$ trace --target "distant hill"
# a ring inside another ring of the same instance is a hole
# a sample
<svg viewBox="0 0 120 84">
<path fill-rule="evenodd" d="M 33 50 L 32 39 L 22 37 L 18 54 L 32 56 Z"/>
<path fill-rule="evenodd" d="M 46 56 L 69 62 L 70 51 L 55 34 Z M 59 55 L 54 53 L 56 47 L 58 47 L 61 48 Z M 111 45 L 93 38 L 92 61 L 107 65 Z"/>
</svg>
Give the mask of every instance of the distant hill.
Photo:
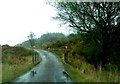
<svg viewBox="0 0 120 84">
<path fill-rule="evenodd" d="M 37 46 L 38 45 L 43 45 L 48 44 L 52 42 L 58 41 L 66 38 L 66 36 L 62 33 L 48 33 L 44 34 L 40 37 L 34 40 L 36 40 L 35 43 L 36 41 L 35 45 Z M 29 40 L 25 41 L 16 45 L 17 46 L 30 46 Z"/>
<path fill-rule="evenodd" d="M 56 41 L 54 40 L 58 40 L 65 39 L 66 38 L 64 34 L 60 33 L 46 33 L 48 34 L 44 34 L 39 38 L 37 40 L 38 43 L 51 42 Z"/>
</svg>

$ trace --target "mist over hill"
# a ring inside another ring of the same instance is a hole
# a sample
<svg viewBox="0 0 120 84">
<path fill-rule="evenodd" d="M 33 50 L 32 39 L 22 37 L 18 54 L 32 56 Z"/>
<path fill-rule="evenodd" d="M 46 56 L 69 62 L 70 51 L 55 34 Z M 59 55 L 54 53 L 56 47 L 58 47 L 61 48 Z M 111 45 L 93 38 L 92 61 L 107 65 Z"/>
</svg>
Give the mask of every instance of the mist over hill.
<svg viewBox="0 0 120 84">
<path fill-rule="evenodd" d="M 52 42 L 54 42 L 65 39 L 67 37 L 62 33 L 47 33 L 42 35 L 38 38 L 35 38 L 35 46 L 43 45 L 48 44 Z M 27 40 L 23 42 L 16 45 L 17 46 L 30 46 L 30 44 L 29 40 Z"/>
</svg>

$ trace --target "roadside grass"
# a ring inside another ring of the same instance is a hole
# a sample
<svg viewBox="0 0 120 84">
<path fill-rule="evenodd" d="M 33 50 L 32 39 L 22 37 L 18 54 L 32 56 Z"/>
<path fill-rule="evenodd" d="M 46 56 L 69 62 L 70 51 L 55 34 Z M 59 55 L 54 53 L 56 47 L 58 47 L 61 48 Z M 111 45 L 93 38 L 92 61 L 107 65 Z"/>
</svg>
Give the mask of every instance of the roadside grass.
<svg viewBox="0 0 120 84">
<path fill-rule="evenodd" d="M 7 63 L 2 65 L 2 72 L 3 70 L 2 75 L 2 82 L 6 82 L 14 80 L 16 78 L 22 74 L 29 70 L 39 62 L 34 63 L 36 64 L 32 64 L 31 56 L 26 57 L 24 58 L 28 60 L 22 64 L 18 63 L 19 64 L 9 64 Z"/>
<path fill-rule="evenodd" d="M 115 72 L 107 71 L 103 70 L 105 69 L 100 70 L 100 68 L 96 69 L 93 67 L 94 66 L 90 64 L 85 61 L 86 60 L 82 58 L 78 59 L 74 59 L 69 57 L 69 63 L 65 63 L 63 59 L 63 50 L 57 49 L 50 49 L 50 51 L 51 51 L 57 55 L 58 57 L 62 62 L 63 63 L 66 70 L 73 80 L 75 82 L 120 82 L 120 73 L 116 71 Z"/>
<path fill-rule="evenodd" d="M 3 55 L 2 60 L 3 58 L 2 63 L 2 83 L 13 81 L 15 79 L 19 76 L 23 74 L 39 63 L 40 62 L 39 58 L 37 61 L 35 61 L 34 65 L 32 62 L 32 54 L 31 53 L 29 54 L 25 54 L 29 52 L 29 51 L 24 49 L 22 50 L 21 49 L 22 49 L 21 47 L 20 50 L 20 51 L 17 51 L 18 50 L 15 50 L 20 48 L 18 48 L 13 47 L 16 48 L 14 49 L 16 52 L 14 54 L 12 49 L 14 48 L 8 47 L 10 48 L 5 48 L 7 49 L 3 50 Z M 24 51 L 23 53 L 21 52 L 20 52 L 21 51 L 25 50 Z M 21 53 L 21 55 L 18 54 Z"/>
<path fill-rule="evenodd" d="M 64 62 L 63 62 L 65 69 L 71 77 L 74 82 L 79 82 L 90 81 L 88 80 L 82 75 L 81 74 L 78 69 L 76 69 L 70 65 Z"/>
</svg>

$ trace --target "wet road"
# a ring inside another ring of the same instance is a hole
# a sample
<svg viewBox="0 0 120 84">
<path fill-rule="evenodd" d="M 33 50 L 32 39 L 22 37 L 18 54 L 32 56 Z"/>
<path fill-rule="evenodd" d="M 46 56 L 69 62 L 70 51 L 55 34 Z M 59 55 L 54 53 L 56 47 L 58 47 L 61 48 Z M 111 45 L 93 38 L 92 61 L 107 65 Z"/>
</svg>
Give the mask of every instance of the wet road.
<svg viewBox="0 0 120 84">
<path fill-rule="evenodd" d="M 65 71 L 64 68 L 63 64 L 61 63 L 55 55 L 50 52 L 42 50 L 35 50 L 41 55 L 38 57 L 42 58 L 42 60 L 39 64 L 29 71 L 23 75 L 19 77 L 15 80 L 12 82 L 72 82 L 70 78 L 71 77 L 67 77 L 66 72 L 62 72 Z"/>
</svg>

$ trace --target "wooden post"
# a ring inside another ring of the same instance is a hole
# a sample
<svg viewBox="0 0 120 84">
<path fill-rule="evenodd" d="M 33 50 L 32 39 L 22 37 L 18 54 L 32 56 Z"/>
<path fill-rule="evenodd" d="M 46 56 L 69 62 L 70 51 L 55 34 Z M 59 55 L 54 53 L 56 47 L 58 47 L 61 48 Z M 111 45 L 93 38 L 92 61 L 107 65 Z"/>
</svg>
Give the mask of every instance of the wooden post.
<svg viewBox="0 0 120 84">
<path fill-rule="evenodd" d="M 33 61 L 36 61 L 36 53 L 34 53 L 35 60 Z"/>
<path fill-rule="evenodd" d="M 64 53 L 64 61 L 67 62 L 68 61 L 67 58 L 68 53 L 67 48 L 67 46 L 63 47 L 65 48 Z"/>
<path fill-rule="evenodd" d="M 33 54 L 32 59 L 33 65 L 34 63 L 34 56 Z"/>
</svg>

